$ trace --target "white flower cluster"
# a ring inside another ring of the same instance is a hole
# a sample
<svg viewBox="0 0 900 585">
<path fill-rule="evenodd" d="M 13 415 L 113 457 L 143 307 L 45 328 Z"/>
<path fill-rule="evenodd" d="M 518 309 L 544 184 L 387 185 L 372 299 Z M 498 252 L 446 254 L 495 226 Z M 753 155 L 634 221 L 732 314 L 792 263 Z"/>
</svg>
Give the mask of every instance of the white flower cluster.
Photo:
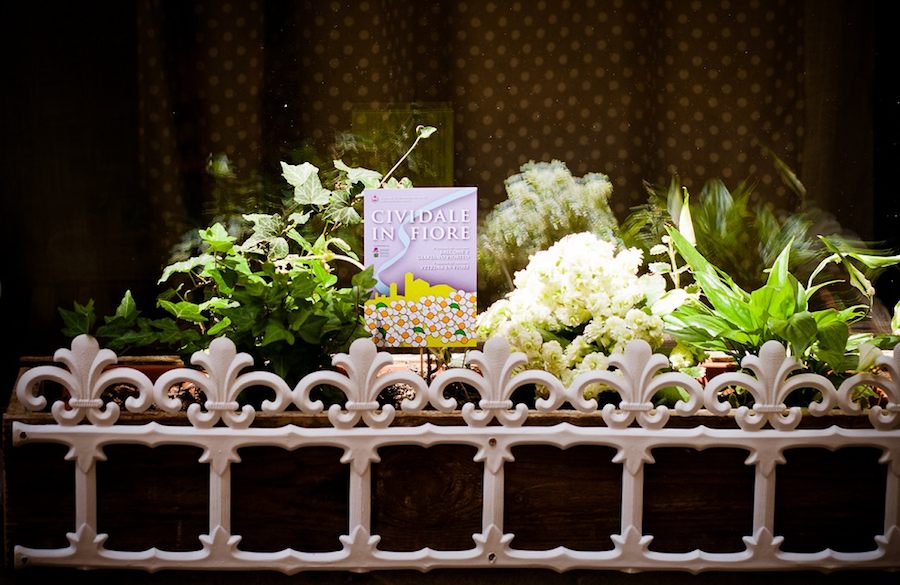
<svg viewBox="0 0 900 585">
<path fill-rule="evenodd" d="M 426 347 L 430 338 L 443 344 L 465 345 L 475 338 L 474 334 L 477 308 L 475 293 L 459 290 L 447 296 L 426 295 L 415 301 L 399 298 L 374 299 L 366 303 L 364 310 L 366 326 L 378 347 Z"/>
<path fill-rule="evenodd" d="M 608 354 L 622 351 L 631 339 L 643 339 L 656 349 L 663 341 L 663 320 L 651 310 L 653 302 L 665 294 L 665 282 L 660 275 L 637 276 L 642 260 L 641 250 L 631 248 L 618 249 L 615 244 L 586 232 L 564 237 L 548 249 L 534 254 L 525 269 L 515 274 L 515 289 L 506 298 L 495 303 L 480 317 L 479 332 L 482 336 L 500 335 L 506 338 L 514 350 L 524 352 L 528 358 L 528 367 L 547 370 L 567 384 L 583 371 L 608 369 Z"/>
</svg>

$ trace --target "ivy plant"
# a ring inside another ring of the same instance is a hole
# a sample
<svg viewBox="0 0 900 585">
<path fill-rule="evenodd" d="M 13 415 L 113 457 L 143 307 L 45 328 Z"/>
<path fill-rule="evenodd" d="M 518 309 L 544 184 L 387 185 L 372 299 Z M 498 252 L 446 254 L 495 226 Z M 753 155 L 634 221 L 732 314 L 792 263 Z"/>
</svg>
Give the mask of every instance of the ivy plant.
<svg viewBox="0 0 900 585">
<path fill-rule="evenodd" d="M 345 350 L 354 339 L 368 335 L 362 325 L 362 307 L 375 283 L 371 270 L 360 264 L 359 253 L 340 234 L 362 222 L 359 211 L 363 189 L 382 187 L 411 187 L 409 180 L 391 177 L 399 163 L 385 176 L 370 169 L 351 167 L 336 159 L 328 184 L 323 184 L 317 167 L 307 162 L 296 165 L 281 162 L 282 174 L 290 189 L 278 212 L 243 214 L 246 226 L 234 235 L 219 222 L 199 231 L 201 250 L 195 255 L 164 268 L 159 283 L 168 286 L 157 298 L 157 306 L 166 315 L 159 318 L 144 317 L 128 290 L 113 315 L 104 317 L 98 328 L 93 301 L 74 305 L 73 309 L 60 309 L 66 336 L 91 332 L 116 351 L 149 346 L 167 348 L 184 355 L 207 348 L 215 336 L 228 336 L 238 347 L 285 379 L 297 379 L 310 371 L 329 366 L 332 353 Z M 434 127 L 419 127 L 414 145 L 434 132 Z"/>
</svg>

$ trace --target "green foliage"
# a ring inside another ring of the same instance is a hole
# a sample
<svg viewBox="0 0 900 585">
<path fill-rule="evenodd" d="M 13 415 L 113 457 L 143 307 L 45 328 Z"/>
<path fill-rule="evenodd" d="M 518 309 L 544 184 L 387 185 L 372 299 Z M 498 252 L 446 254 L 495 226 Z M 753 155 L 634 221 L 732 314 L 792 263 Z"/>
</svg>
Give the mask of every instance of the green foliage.
<svg viewBox="0 0 900 585">
<path fill-rule="evenodd" d="M 93 300 L 84 305 L 76 304 L 72 310 L 59 309 L 69 336 L 92 332 L 108 347 L 120 352 L 135 347 L 161 347 L 185 355 L 207 348 L 215 337 L 226 335 L 239 347 L 286 379 L 297 378 L 310 371 L 330 365 L 330 354 L 346 350 L 352 340 L 368 335 L 362 325 L 362 307 L 375 283 L 371 268 L 365 269 L 352 245 L 340 236 L 362 221 L 358 210 L 363 190 L 386 182 L 380 173 L 368 169 L 354 168 L 335 160 L 333 178 L 323 185 L 318 168 L 309 163 L 292 165 L 281 162 L 282 175 L 291 188 L 276 213 L 244 213 L 245 224 L 230 230 L 218 222 L 197 232 L 201 243 L 199 253 L 166 266 L 159 281 L 170 286 L 158 296 L 157 307 L 166 316 L 154 319 L 142 316 L 130 292 L 126 292 L 115 314 L 103 318 L 103 324 L 94 331 L 96 319 Z M 392 178 L 387 184 L 398 188 L 410 182 Z M 418 132 L 416 142 L 433 132 L 433 128 Z M 350 268 L 339 272 L 339 265 Z"/>
<path fill-rule="evenodd" d="M 693 236 L 692 240 L 700 252 L 713 263 L 732 276 L 739 285 L 745 288 L 757 288 L 765 283 L 764 270 L 773 263 L 780 252 L 790 242 L 791 271 L 803 278 L 809 276 L 810 264 L 824 256 L 826 251 L 814 235 L 814 228 L 821 223 L 821 218 L 815 210 L 802 209 L 792 213 L 777 212 L 771 204 L 757 203 L 754 198 L 754 185 L 743 181 L 731 192 L 721 180 L 714 179 L 707 181 L 697 197 L 688 203 L 677 177 L 673 177 L 667 186 L 655 186 L 645 183 L 648 199 L 646 204 L 636 207 L 623 222 L 620 234 L 626 245 L 642 248 L 648 258 L 653 246 L 661 241 L 668 226 L 674 226 L 686 236 L 685 213 L 688 209 Z"/>
<path fill-rule="evenodd" d="M 755 354 L 766 341 L 775 340 L 787 346 L 792 354 L 812 371 L 840 373 L 855 370 L 860 364 L 860 345 L 872 339 L 871 335 L 851 335 L 850 326 L 868 315 L 867 305 L 858 305 L 842 309 L 830 308 L 810 311 L 810 298 L 827 283 L 802 285 L 789 270 L 792 241 L 786 244 L 769 269 L 764 285 L 750 292 L 745 291 L 726 273 L 710 262 L 676 229 L 668 228 L 668 234 L 674 247 L 686 263 L 707 302 L 690 299 L 665 318 L 667 329 L 681 344 L 708 351 L 722 351 L 730 354 L 738 361 L 749 352 Z"/>
<path fill-rule="evenodd" d="M 853 241 L 838 234 L 840 226 L 822 212 L 807 204 L 805 188 L 791 169 L 768 149 L 762 149 L 771 158 L 784 183 L 797 197 L 799 204 L 793 211 L 776 210 L 771 204 L 758 202 L 753 183 L 744 181 L 731 191 L 718 179 L 707 181 L 697 198 L 690 200 L 676 176 L 665 186 L 644 185 L 649 195 L 647 203 L 634 208 L 622 225 L 620 235 L 625 244 L 643 249 L 646 257 L 668 253 L 667 262 L 650 262 L 651 270 L 669 274 L 677 288 L 682 286 L 671 245 L 659 245 L 670 226 L 678 229 L 705 258 L 728 274 L 741 287 L 748 289 L 762 287 L 766 281 L 765 273 L 786 246 L 790 247 L 788 270 L 800 280 L 811 282 L 821 274 L 832 282 L 840 278 L 841 285 L 829 289 L 817 303 L 822 306 L 850 307 L 862 298 L 871 306 L 875 293 L 872 283 L 885 268 L 900 263 L 900 257 L 874 243 Z"/>
<path fill-rule="evenodd" d="M 491 302 L 513 289 L 513 275 L 518 271 L 524 269 L 533 253 L 546 249 L 566 235 L 584 232 L 590 232 L 607 241 L 617 241 L 617 221 L 609 206 L 612 185 L 607 176 L 599 173 L 591 173 L 579 178 L 574 177 L 564 163 L 555 160 L 549 163 L 532 161 L 522 166 L 519 173 L 508 178 L 505 183 L 508 199 L 498 205 L 488 214 L 479 230 L 478 264 L 484 301 Z"/>
</svg>

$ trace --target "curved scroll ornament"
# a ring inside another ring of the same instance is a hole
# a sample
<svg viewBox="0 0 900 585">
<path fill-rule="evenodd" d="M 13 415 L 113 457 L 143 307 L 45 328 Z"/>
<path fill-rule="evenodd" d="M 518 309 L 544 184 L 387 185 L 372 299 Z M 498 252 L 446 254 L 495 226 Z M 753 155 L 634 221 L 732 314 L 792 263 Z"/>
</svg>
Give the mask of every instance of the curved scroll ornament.
<svg viewBox="0 0 900 585">
<path fill-rule="evenodd" d="M 371 339 L 362 338 L 354 341 L 349 348 L 349 354 L 339 353 L 333 357 L 333 364 L 342 368 L 346 373 L 323 371 L 312 373 L 301 379 L 293 393 L 293 399 L 301 410 L 311 413 L 321 412 L 324 407 L 321 400 L 311 401 L 310 393 L 314 387 L 322 385 L 336 387 L 348 397 L 343 409 L 339 404 L 332 404 L 328 410 L 328 418 L 334 427 L 344 429 L 353 427 L 362 419 L 369 427 L 382 428 L 389 426 L 396 414 L 393 405 L 380 406 L 376 398 L 384 389 L 397 384 L 407 384 L 415 390 L 415 398 L 401 401 L 401 409 L 405 411 L 419 411 L 425 406 L 427 399 L 427 388 L 423 380 L 411 371 L 401 371 L 379 375 L 382 369 L 393 364 L 393 356 L 386 352 L 379 352 Z"/>
<path fill-rule="evenodd" d="M 696 380 L 680 372 L 657 373 L 670 365 L 666 356 L 653 353 L 650 345 L 645 340 L 631 340 L 626 346 L 624 354 L 615 353 L 610 356 L 609 363 L 617 367 L 618 371 L 594 371 L 581 374 L 574 379 L 567 393 L 570 401 L 578 410 L 591 411 L 596 409 L 596 399 L 585 400 L 584 393 L 588 386 L 598 383 L 611 388 L 619 394 L 621 401 L 617 407 L 612 404 L 605 405 L 601 412 L 604 420 L 610 428 L 626 428 L 635 420 L 643 427 L 649 429 L 661 429 L 668 421 L 670 414 L 667 406 L 654 406 L 652 399 L 661 390 L 668 387 L 677 387 L 687 391 L 690 397 L 687 403 L 680 399 L 673 408 L 680 415 L 695 414 L 701 406 L 702 388 Z"/>
<path fill-rule="evenodd" d="M 878 405 L 871 407 L 868 413 L 871 424 L 876 428 L 882 430 L 890 429 L 900 423 L 900 343 L 893 350 L 892 356 L 881 355 L 876 360 L 876 365 L 885 367 L 890 377 L 881 376 L 868 373 L 857 374 L 844 381 L 840 386 L 838 392 L 838 399 L 841 409 L 849 413 L 860 413 L 860 406 L 852 400 L 852 391 L 858 386 L 867 386 L 879 388 L 887 394 L 888 402 L 884 408 Z"/>
<path fill-rule="evenodd" d="M 207 351 L 196 351 L 191 358 L 191 363 L 202 367 L 204 371 L 181 368 L 164 373 L 154 384 L 154 394 L 157 405 L 169 412 L 177 412 L 183 407 L 180 399 L 168 397 L 168 389 L 176 383 L 188 381 L 197 386 L 206 395 L 205 412 L 197 402 L 187 408 L 187 419 L 197 428 L 211 428 L 222 419 L 228 427 L 247 428 L 255 418 L 255 411 L 252 405 L 245 405 L 239 409 L 237 398 L 241 391 L 252 386 L 263 386 L 273 389 L 276 400 L 265 400 L 262 404 L 263 411 L 276 412 L 284 410 L 290 402 L 291 392 L 286 383 L 274 373 L 258 371 L 240 374 L 241 370 L 253 365 L 253 358 L 247 353 L 237 353 L 234 343 L 224 336 L 213 340 Z"/>
<path fill-rule="evenodd" d="M 447 386 L 453 383 L 463 383 L 475 388 L 481 397 L 477 411 L 475 403 L 467 403 L 462 406 L 462 415 L 467 424 L 477 427 L 485 426 L 495 417 L 505 426 L 521 426 L 527 417 L 528 407 L 524 404 L 514 405 L 511 396 L 516 389 L 527 384 L 541 384 L 550 390 L 550 398 L 544 401 L 543 405 L 564 401 L 564 389 L 558 379 L 549 373 L 538 370 L 525 370 L 513 376 L 513 370 L 528 363 L 525 354 L 520 352 L 511 353 L 507 339 L 500 337 L 493 337 L 484 344 L 484 351 L 471 351 L 466 364 L 474 364 L 480 371 L 480 375 L 471 369 L 456 368 L 443 372 L 434 379 L 429 389 L 432 404 L 441 411 L 447 412 L 457 407 L 456 399 L 445 399 L 443 393 Z"/>
<path fill-rule="evenodd" d="M 30 369 L 22 375 L 17 385 L 16 391 L 18 400 L 29 410 L 42 410 L 46 404 L 46 398 L 36 394 L 39 382 L 52 381 L 63 385 L 69 392 L 68 400 L 57 400 L 51 407 L 53 417 L 60 425 L 74 425 L 86 418 L 95 425 L 106 426 L 114 424 L 118 419 L 120 408 L 116 403 L 104 403 L 101 396 L 104 389 L 114 384 L 128 384 L 137 388 L 138 396 L 126 398 L 125 403 L 127 411 L 142 412 L 149 406 L 152 396 L 152 384 L 147 376 L 137 370 L 125 368 L 105 369 L 117 363 L 117 355 L 109 349 L 100 349 L 97 339 L 88 335 L 79 335 L 72 342 L 71 349 L 58 349 L 54 355 L 54 360 L 63 364 L 67 367 L 41 366 Z"/>
<path fill-rule="evenodd" d="M 741 360 L 741 366 L 752 371 L 756 377 L 743 373 L 728 373 L 720 374 L 707 384 L 704 393 L 706 408 L 717 414 L 727 414 L 731 409 L 730 404 L 718 401 L 718 392 L 729 386 L 739 386 L 745 388 L 754 396 L 755 403 L 751 409 L 743 405 L 735 410 L 735 418 L 741 429 L 752 431 L 760 430 L 768 421 L 776 430 L 793 430 L 799 423 L 802 415 L 799 407 L 787 408 L 784 402 L 788 395 L 801 388 L 812 388 L 821 391 L 822 400 L 810 403 L 808 411 L 815 416 L 821 416 L 828 413 L 834 405 L 837 395 L 832 383 L 824 376 L 808 373 L 791 376 L 791 373 L 801 368 L 799 362 L 793 357 L 787 355 L 785 347 L 776 341 L 770 339 L 760 348 L 759 356 L 747 355 Z"/>
</svg>

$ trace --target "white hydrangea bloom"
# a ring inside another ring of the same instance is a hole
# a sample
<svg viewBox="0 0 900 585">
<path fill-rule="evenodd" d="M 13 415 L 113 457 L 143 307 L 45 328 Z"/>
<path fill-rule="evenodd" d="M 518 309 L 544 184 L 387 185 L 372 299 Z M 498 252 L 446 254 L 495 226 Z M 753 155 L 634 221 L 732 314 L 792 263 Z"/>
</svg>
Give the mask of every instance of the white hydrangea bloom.
<svg viewBox="0 0 900 585">
<path fill-rule="evenodd" d="M 643 339 L 656 348 L 662 343 L 663 321 L 651 311 L 651 304 L 664 294 L 664 280 L 658 275 L 637 276 L 643 261 L 641 250 L 631 248 L 619 249 L 615 244 L 590 233 L 580 233 L 566 236 L 548 249 L 533 254 L 526 268 L 516 273 L 514 278 L 515 288 L 507 297 L 491 306 L 479 319 L 479 333 L 483 336 L 499 335 L 507 338 L 514 351 L 523 351 L 528 357 L 530 367 L 541 368 L 558 376 L 565 383 L 569 384 L 577 372 L 608 369 L 608 356 L 614 352 L 621 352 L 631 339 Z"/>
</svg>

